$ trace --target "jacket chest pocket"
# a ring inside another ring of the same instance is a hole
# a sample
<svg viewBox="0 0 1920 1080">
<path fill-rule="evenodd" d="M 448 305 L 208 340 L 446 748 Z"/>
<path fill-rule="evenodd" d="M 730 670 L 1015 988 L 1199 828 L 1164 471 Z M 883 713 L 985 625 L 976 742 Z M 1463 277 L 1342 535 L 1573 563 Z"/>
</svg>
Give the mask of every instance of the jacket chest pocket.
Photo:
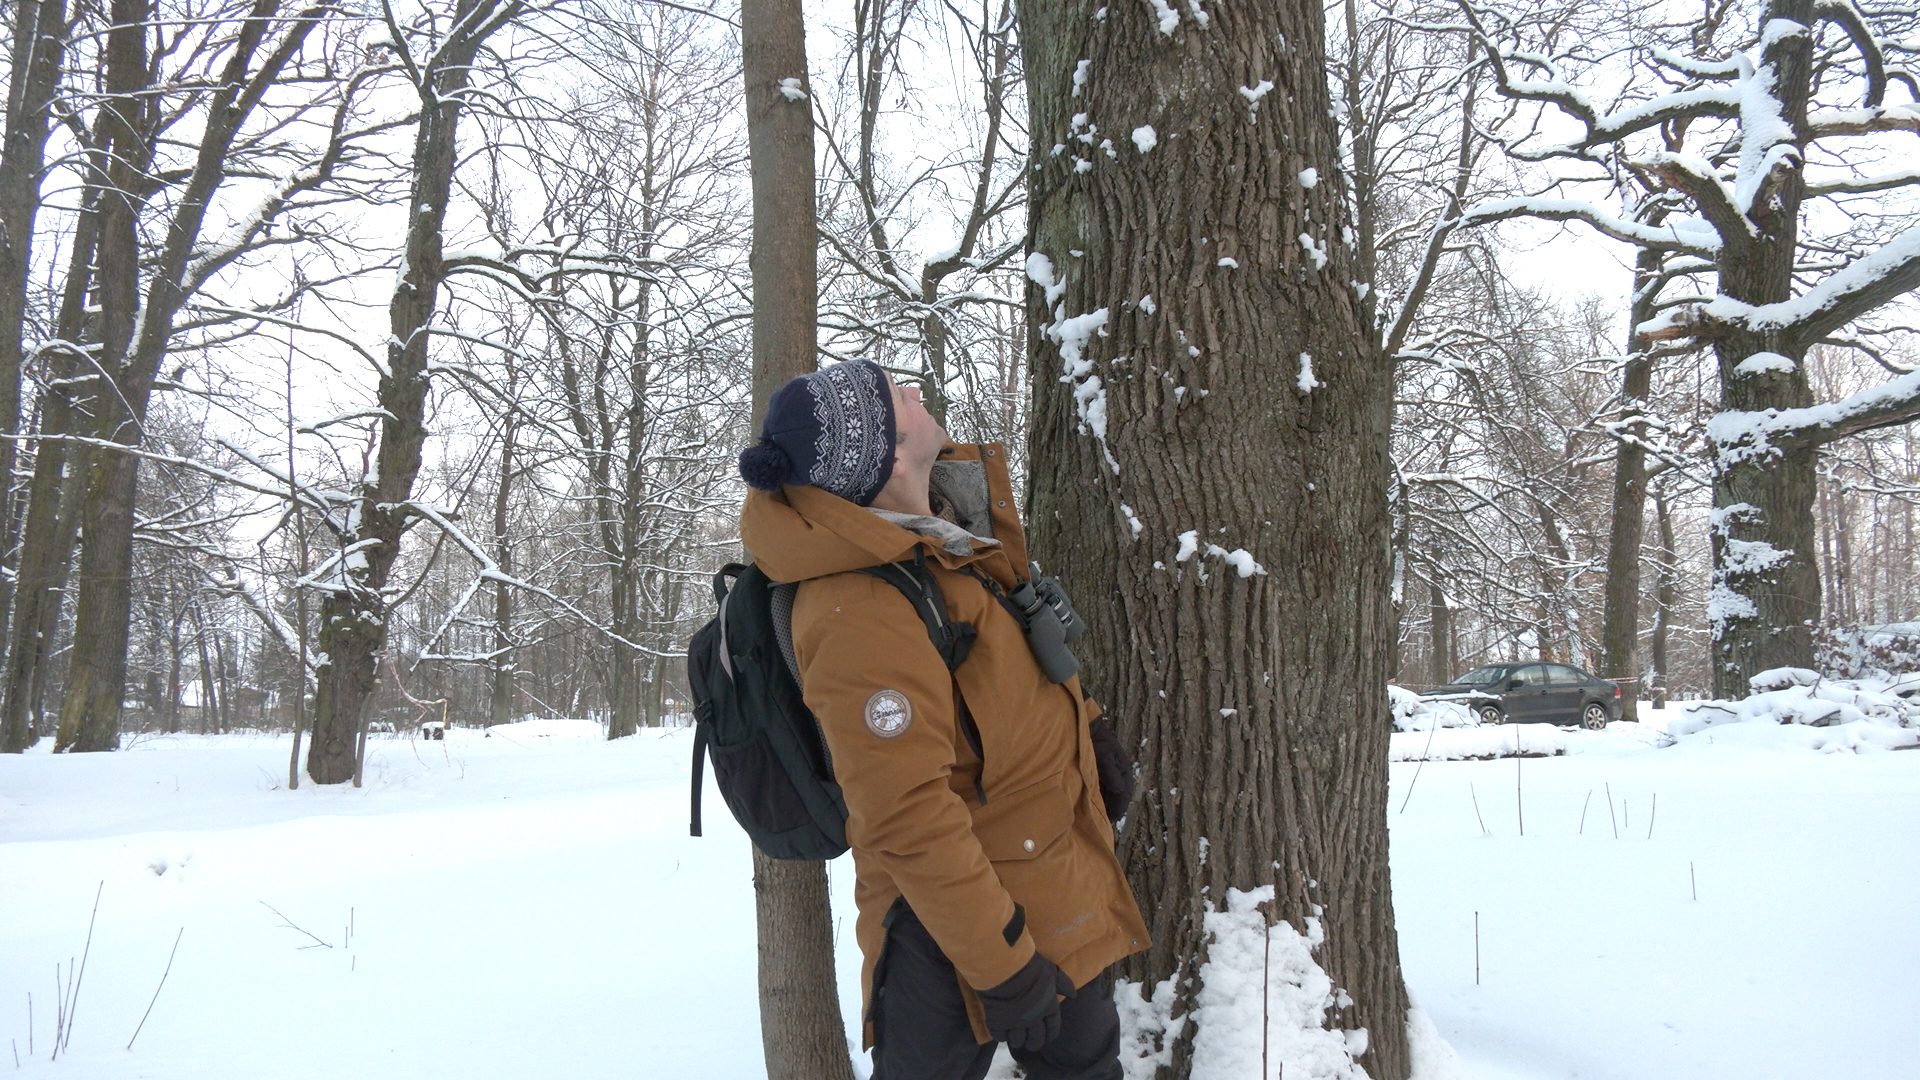
<svg viewBox="0 0 1920 1080">
<path fill-rule="evenodd" d="M 1065 788 L 1063 776 L 1057 776 L 1011 793 L 994 793 L 990 802 L 972 810 L 972 828 L 989 860 L 995 862 L 1033 859 L 1042 854 L 1069 829 L 1073 820 L 1073 807 Z"/>
</svg>

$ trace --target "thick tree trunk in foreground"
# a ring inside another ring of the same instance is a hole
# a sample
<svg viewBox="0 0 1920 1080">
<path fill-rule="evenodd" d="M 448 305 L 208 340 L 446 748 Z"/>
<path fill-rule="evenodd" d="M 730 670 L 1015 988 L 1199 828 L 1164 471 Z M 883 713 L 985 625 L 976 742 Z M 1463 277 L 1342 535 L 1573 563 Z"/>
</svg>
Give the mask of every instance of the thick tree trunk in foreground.
<svg viewBox="0 0 1920 1080">
<path fill-rule="evenodd" d="M 1096 21 L 1097 0 L 1034 0 L 1021 7 L 1034 146 L 1028 294 L 1036 396 L 1031 464 L 1033 547 L 1044 568 L 1060 571 L 1093 627 L 1079 648 L 1088 685 L 1139 752 L 1141 793 L 1120 847 L 1155 939 L 1152 951 L 1130 962 L 1129 975 L 1149 985 L 1175 979 L 1177 1016 L 1192 1009 L 1208 956 L 1202 918 L 1232 888 L 1276 887 L 1272 917 L 1302 930 L 1316 917 L 1326 935 L 1314 958 L 1353 1003 L 1328 1015 L 1328 1027 L 1369 1031 L 1359 1063 L 1377 1080 L 1405 1080 L 1411 1067 L 1387 859 L 1387 682 L 1393 650 L 1388 462 L 1391 377 L 1360 312 L 1324 64 L 1322 6 L 1298 0 L 1210 8 L 1203 27 L 1167 9 L 1116 7 Z M 1196 1025 L 1181 1025 L 1170 1074 L 1190 1075 Z"/>
<path fill-rule="evenodd" d="M 789 379 L 815 370 L 817 303 L 817 247 L 812 120 L 800 0 L 743 0 L 741 14 L 745 97 L 752 178 L 753 228 L 750 262 L 753 288 L 753 406 L 749 438 L 756 436 L 770 395 Z M 772 860 L 753 850 L 759 954 L 759 1001 L 768 1080 L 852 1080 L 851 1062 L 836 989 L 825 869 L 823 863 Z"/>
<path fill-rule="evenodd" d="M 1813 502 L 1816 491 L 1816 445 L 1810 443 L 1775 449 L 1715 447 L 1712 528 L 1713 569 L 1709 608 L 1713 697 L 1742 698 L 1750 692 L 1749 679 L 1763 670 L 1785 666 L 1810 667 L 1813 659 L 1812 630 L 1822 611 Z M 1723 240 L 1731 234 L 1718 262 L 1718 291 L 1725 297 L 1755 305 L 1786 301 L 1793 296 L 1798 219 L 1805 186 L 1800 163 L 1809 140 L 1807 121 L 1813 42 L 1808 34 L 1781 34 L 1764 49 L 1760 65 L 1773 71 L 1774 93 L 1792 133 L 1781 141 L 1798 144 L 1794 153 L 1771 172 L 1746 216 L 1752 231 L 1723 230 Z M 1808 407 L 1814 400 L 1804 366 L 1805 343 L 1788 327 L 1760 329 L 1734 322 L 1713 342 L 1719 369 L 1722 409 L 1750 412 Z M 1814 25 L 1814 0 L 1769 0 L 1766 17 Z M 1779 355 L 1789 365 L 1741 366 L 1763 352 Z"/>
</svg>

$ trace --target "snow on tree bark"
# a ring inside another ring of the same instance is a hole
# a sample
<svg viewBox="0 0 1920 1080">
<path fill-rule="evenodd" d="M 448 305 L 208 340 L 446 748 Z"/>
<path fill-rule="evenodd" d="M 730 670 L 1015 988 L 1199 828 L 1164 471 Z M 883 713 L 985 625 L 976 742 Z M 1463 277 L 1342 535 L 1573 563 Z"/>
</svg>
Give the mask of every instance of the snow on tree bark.
<svg viewBox="0 0 1920 1080">
<path fill-rule="evenodd" d="M 1035 400 L 1030 499 L 1034 551 L 1048 573 L 1060 572 L 1094 628 L 1080 646 L 1087 679 L 1139 759 L 1141 793 L 1121 838 L 1122 856 L 1155 935 L 1152 950 L 1127 963 L 1127 976 L 1146 989 L 1169 979 L 1173 1025 L 1163 1075 L 1186 1077 L 1206 1036 L 1188 1022 L 1204 992 L 1208 916 L 1223 911 L 1228 889 L 1277 891 L 1268 915 L 1305 936 L 1315 918 L 1326 935 L 1315 958 L 1344 995 L 1328 1026 L 1368 1032 L 1353 1059 L 1380 1080 L 1408 1076 L 1407 1001 L 1399 967 L 1386 857 L 1385 685 L 1392 651 L 1387 456 L 1391 371 L 1362 315 L 1344 183 L 1325 77 L 1322 6 L 1289 0 L 1162 15 L 1074 0 L 1045 0 L 1020 7 L 1033 145 L 1028 306 Z M 1117 158 L 1098 151 L 1102 138 L 1151 127 L 1152 150 L 1118 140 Z M 1240 89 L 1273 83 L 1254 111 Z M 1300 378 L 1303 354 L 1311 356 L 1313 387 Z"/>
</svg>

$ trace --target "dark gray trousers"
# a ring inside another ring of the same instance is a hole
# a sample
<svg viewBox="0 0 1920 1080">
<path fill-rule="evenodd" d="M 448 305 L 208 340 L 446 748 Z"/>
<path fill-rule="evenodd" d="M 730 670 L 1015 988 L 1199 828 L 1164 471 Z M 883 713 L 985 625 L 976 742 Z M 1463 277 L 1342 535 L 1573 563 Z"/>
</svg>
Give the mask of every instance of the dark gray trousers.
<svg viewBox="0 0 1920 1080">
<path fill-rule="evenodd" d="M 998 1043 L 976 1043 L 954 968 L 918 919 L 903 907 L 890 928 L 875 977 L 873 1016 L 875 1032 L 873 1080 L 980 1080 L 988 1071 Z M 1013 1050 L 1012 1055 L 1032 1080 L 1121 1080 L 1123 1072 L 1119 1062 L 1119 1024 L 1109 976 L 1104 973 L 1061 1004 L 1062 1022 L 1060 1034 L 1037 1051 Z"/>
</svg>

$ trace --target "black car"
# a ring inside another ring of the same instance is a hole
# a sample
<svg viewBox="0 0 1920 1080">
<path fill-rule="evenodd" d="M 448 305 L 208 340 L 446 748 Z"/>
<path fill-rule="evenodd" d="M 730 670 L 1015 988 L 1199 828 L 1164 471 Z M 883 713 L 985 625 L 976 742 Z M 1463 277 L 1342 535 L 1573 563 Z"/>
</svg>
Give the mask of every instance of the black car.
<svg viewBox="0 0 1920 1080">
<path fill-rule="evenodd" d="M 1621 691 L 1617 684 L 1594 676 L 1577 667 L 1564 664 L 1532 662 L 1487 665 L 1469 672 L 1427 697 L 1462 701 L 1476 712 L 1483 723 L 1531 723 L 1578 724 L 1593 731 L 1621 717 Z"/>
</svg>

